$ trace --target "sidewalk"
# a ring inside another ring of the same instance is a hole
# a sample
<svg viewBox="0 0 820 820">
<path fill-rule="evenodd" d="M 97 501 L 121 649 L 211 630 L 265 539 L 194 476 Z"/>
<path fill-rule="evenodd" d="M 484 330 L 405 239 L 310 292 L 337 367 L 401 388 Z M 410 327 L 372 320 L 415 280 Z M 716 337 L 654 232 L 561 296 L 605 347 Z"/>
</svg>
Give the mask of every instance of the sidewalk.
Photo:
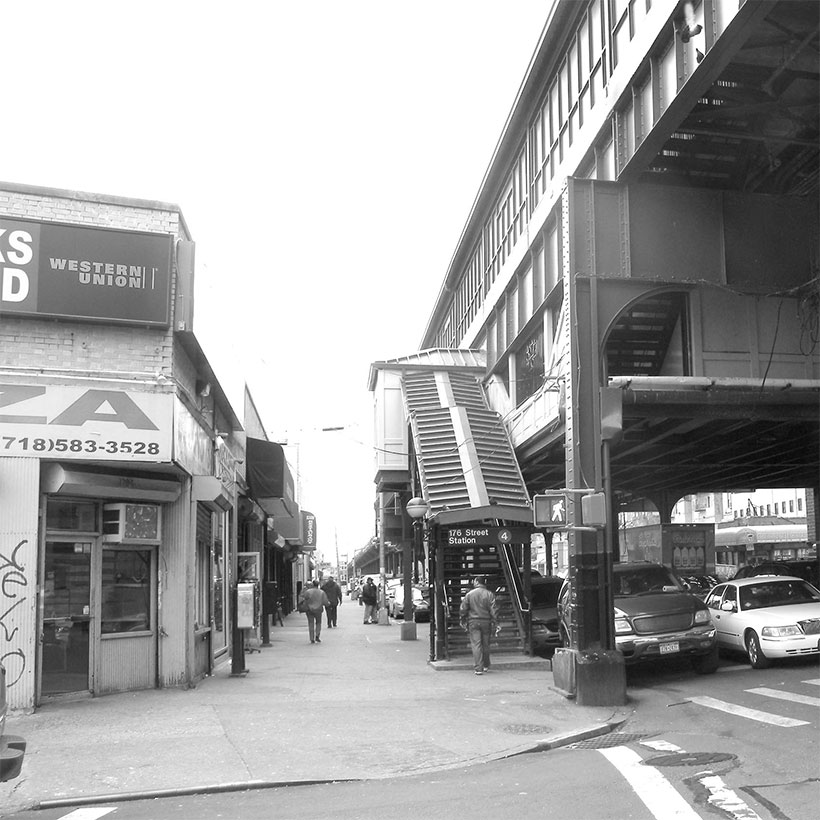
<svg viewBox="0 0 820 820">
<path fill-rule="evenodd" d="M 158 792 L 213 791 L 287 783 L 388 777 L 467 765 L 536 749 L 561 745 L 583 736 L 607 732 L 626 715 L 625 708 L 581 707 L 553 691 L 549 661 L 516 655 L 495 655 L 492 672 L 475 677 L 469 659 L 429 665 L 428 624 L 418 624 L 418 641 L 401 641 L 401 625 L 362 625 L 362 608 L 346 600 L 339 610 L 338 629 L 323 628 L 321 644 L 309 644 L 305 616 L 293 612 L 283 626 L 271 628 L 271 646 L 245 656 L 248 675 L 232 678 L 228 662 L 192 690 L 153 690 L 45 705 L 32 714 L 9 717 L 7 732 L 23 736 L 29 742 L 20 778 L 0 784 L 0 813 L 64 800 L 66 805 L 94 802 L 93 797 L 126 799 Z"/>
</svg>

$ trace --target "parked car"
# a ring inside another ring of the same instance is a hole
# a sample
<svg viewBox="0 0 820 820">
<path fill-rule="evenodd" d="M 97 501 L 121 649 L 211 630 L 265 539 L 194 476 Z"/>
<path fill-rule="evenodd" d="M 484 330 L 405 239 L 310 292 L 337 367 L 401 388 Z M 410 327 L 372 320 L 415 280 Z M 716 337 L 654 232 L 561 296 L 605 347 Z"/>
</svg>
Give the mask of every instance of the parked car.
<svg viewBox="0 0 820 820">
<path fill-rule="evenodd" d="M 616 564 L 613 569 L 614 618 L 616 648 L 622 652 L 626 664 L 669 657 L 688 656 L 697 674 L 710 674 L 715 672 L 719 662 L 715 627 L 711 620 L 710 611 L 702 600 L 687 591 L 678 577 L 668 567 L 648 562 Z M 569 646 L 569 625 L 574 605 L 571 582 L 568 578 L 561 590 L 558 603 L 559 626 L 563 646 Z"/>
<path fill-rule="evenodd" d="M 768 668 L 774 658 L 801 657 L 820 654 L 820 590 L 801 578 L 776 575 L 737 579 L 717 585 L 707 597 L 706 604 L 712 611 L 712 617 L 716 626 L 719 646 L 723 649 L 745 653 L 754 669 Z"/>
<path fill-rule="evenodd" d="M 749 565 L 740 568 L 731 580 L 764 575 L 783 575 L 801 578 L 820 589 L 820 561 L 815 558 L 811 559 L 778 561 L 767 561 L 755 566 Z"/>
<path fill-rule="evenodd" d="M 18 736 L 5 734 L 6 717 L 8 712 L 8 704 L 6 692 L 6 669 L 0 662 L 0 782 L 8 781 L 20 775 L 26 748 L 26 743 L 24 739 Z"/>
<path fill-rule="evenodd" d="M 429 603 L 424 590 L 414 586 L 412 589 L 413 617 L 415 622 L 429 621 Z M 393 597 L 389 603 L 389 614 L 394 618 L 404 618 L 404 590 L 402 586 L 396 589 Z"/>
<path fill-rule="evenodd" d="M 551 650 L 561 645 L 557 607 L 559 595 L 563 584 L 563 579 L 556 576 L 546 576 L 531 578 L 531 593 L 532 639 L 533 651 Z"/>
<path fill-rule="evenodd" d="M 719 579 L 715 576 L 709 575 L 686 575 L 681 577 L 685 587 L 693 594 L 703 599 L 715 585 L 719 583 Z"/>
</svg>

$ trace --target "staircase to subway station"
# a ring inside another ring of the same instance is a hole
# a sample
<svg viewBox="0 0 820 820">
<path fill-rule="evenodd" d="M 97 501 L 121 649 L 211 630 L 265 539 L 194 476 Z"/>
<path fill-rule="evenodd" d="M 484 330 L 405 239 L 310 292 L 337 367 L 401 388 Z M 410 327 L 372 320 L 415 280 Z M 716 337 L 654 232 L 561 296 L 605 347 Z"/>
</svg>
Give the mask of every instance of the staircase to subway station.
<svg viewBox="0 0 820 820">
<path fill-rule="evenodd" d="M 495 593 L 499 612 L 500 632 L 492 639 L 491 646 L 495 651 L 522 652 L 526 649 L 526 635 L 521 603 L 521 580 L 509 546 L 459 546 L 445 545 L 441 555 L 445 596 L 446 628 L 444 638 L 446 659 L 471 653 L 468 634 L 460 625 L 459 611 L 462 600 L 471 588 L 472 579 L 477 575 L 485 575 L 488 579 L 488 587 Z"/>
</svg>

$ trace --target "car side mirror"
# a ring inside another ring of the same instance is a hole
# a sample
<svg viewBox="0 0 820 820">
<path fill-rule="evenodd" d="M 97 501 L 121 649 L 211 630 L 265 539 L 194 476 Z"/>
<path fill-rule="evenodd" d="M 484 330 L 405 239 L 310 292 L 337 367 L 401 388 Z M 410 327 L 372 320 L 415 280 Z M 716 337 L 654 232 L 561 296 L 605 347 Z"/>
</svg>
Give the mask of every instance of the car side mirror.
<svg viewBox="0 0 820 820">
<path fill-rule="evenodd" d="M 721 605 L 721 610 L 727 612 L 734 612 L 736 608 L 734 602 L 728 601 L 724 601 Z"/>
</svg>

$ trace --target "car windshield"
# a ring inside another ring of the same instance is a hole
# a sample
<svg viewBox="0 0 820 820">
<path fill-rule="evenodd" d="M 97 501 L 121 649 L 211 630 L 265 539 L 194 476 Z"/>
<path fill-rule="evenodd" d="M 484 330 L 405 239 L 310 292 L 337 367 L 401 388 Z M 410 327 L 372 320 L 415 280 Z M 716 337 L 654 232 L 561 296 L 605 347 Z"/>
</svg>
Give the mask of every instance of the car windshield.
<svg viewBox="0 0 820 820">
<path fill-rule="evenodd" d="M 663 591 L 664 586 L 681 589 L 674 576 L 666 568 L 659 566 L 648 566 L 646 567 L 635 567 L 618 571 L 614 575 L 614 595 L 619 596 L 630 596 Z"/>
<path fill-rule="evenodd" d="M 820 602 L 820 592 L 804 581 L 792 580 L 794 581 L 768 581 L 745 586 L 740 589 L 740 610 L 747 610 L 815 602 Z"/>
<path fill-rule="evenodd" d="M 532 589 L 532 606 L 540 608 L 549 607 L 556 607 L 558 598 L 561 587 L 561 583 L 549 584 L 533 584 Z"/>
</svg>

